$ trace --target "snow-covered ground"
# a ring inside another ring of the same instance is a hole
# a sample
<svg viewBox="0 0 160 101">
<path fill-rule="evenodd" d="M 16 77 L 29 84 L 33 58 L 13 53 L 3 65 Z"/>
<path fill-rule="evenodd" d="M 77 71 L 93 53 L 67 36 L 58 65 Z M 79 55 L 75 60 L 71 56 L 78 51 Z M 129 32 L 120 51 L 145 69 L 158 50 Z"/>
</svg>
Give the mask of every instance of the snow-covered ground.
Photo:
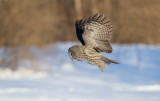
<svg viewBox="0 0 160 101">
<path fill-rule="evenodd" d="M 15 71 L 11 71 L 9 68 L 0 67 L 4 69 L 0 69 L 0 101 L 160 101 L 160 47 L 152 45 L 144 45 L 140 44 L 124 45 L 113 44 L 113 54 L 104 54 L 105 56 L 114 60 L 116 60 L 121 64 L 112 64 L 106 68 L 105 72 L 99 71 L 98 67 L 89 64 L 85 62 L 79 62 L 71 61 L 68 56 L 68 51 L 67 49 L 75 43 L 67 42 L 69 43 L 59 43 L 46 46 L 45 48 L 31 47 L 27 49 L 33 56 L 35 58 L 29 59 L 22 59 L 17 63 L 19 68 Z M 2 46 L 0 49 L 0 61 L 7 56 L 4 52 L 5 49 Z M 19 52 L 23 51 L 20 48 Z"/>
</svg>

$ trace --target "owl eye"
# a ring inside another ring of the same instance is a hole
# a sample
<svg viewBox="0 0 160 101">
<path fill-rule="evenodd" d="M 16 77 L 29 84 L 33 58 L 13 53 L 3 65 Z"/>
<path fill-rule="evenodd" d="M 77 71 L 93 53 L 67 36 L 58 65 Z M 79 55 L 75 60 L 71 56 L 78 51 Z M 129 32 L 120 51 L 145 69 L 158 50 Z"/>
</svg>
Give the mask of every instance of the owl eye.
<svg viewBox="0 0 160 101">
<path fill-rule="evenodd" d="M 72 56 L 75 54 L 71 53 L 71 57 Z"/>
<path fill-rule="evenodd" d="M 71 53 L 72 56 L 75 54 Z"/>
</svg>

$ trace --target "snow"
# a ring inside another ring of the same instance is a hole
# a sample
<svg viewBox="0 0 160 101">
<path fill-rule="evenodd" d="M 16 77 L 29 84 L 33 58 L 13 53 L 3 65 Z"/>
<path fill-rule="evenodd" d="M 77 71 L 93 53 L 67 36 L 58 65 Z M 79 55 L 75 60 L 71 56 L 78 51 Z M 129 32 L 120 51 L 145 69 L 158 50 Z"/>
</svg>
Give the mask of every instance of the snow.
<svg viewBox="0 0 160 101">
<path fill-rule="evenodd" d="M 73 45 L 78 43 L 69 42 L 67 43 L 60 43 L 52 44 L 42 48 L 40 48 L 33 46 L 27 49 L 25 47 L 25 52 L 31 53 L 31 58 L 21 58 L 17 64 L 18 68 L 15 72 L 6 67 L 2 66 L 0 69 L 0 101 L 56 101 L 160 101 L 160 66 L 160 46 L 151 45 L 135 44 L 130 44 L 123 45 L 117 44 L 113 44 L 113 54 L 107 54 L 103 53 L 106 57 L 110 58 L 119 62 L 121 64 L 111 64 L 107 66 L 104 72 L 99 71 L 99 68 L 84 62 L 71 61 L 68 56 L 68 48 Z M 8 54 L 3 50 L 12 51 L 12 48 L 0 47 L 0 60 L 7 58 Z M 22 52 L 23 48 L 17 48 L 16 51 L 20 52 L 20 54 L 22 57 L 24 53 Z"/>
</svg>

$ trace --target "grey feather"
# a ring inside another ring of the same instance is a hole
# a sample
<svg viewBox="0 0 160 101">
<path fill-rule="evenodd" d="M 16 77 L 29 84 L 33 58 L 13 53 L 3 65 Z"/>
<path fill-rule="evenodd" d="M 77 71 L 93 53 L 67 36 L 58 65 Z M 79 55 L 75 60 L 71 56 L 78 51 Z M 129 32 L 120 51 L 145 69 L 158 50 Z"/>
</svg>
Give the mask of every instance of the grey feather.
<svg viewBox="0 0 160 101">
<path fill-rule="evenodd" d="M 112 48 L 109 42 L 110 39 L 112 35 L 112 25 L 110 21 L 102 14 L 97 13 L 96 15 L 91 16 L 86 20 L 82 19 L 75 22 L 76 32 L 78 40 L 83 44 L 81 45 L 75 45 L 69 48 L 68 51 L 69 55 L 72 60 L 81 61 L 86 61 L 91 64 L 98 66 L 101 71 L 104 71 L 106 63 L 107 64 L 113 63 L 117 64 L 117 62 L 113 60 L 111 60 L 107 58 L 102 56 L 100 53 L 101 52 L 111 53 L 112 52 Z"/>
<path fill-rule="evenodd" d="M 105 52 L 110 53 L 112 52 L 112 48 L 110 44 L 109 45 L 109 41 L 112 35 L 112 26 L 111 24 L 104 15 L 105 14 L 101 14 L 97 13 L 96 15 L 92 16 L 91 16 L 86 20 L 81 19 L 81 20 L 76 21 L 76 30 L 77 36 L 79 40 L 82 44 L 83 45 L 90 45 L 97 50 L 99 50 L 99 52 Z"/>
</svg>

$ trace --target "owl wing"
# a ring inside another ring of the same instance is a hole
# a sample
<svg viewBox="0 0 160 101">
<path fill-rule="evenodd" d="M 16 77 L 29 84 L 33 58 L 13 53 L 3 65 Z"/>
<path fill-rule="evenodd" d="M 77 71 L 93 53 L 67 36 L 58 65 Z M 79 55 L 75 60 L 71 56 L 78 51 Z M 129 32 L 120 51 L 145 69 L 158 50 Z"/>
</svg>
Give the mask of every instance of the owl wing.
<svg viewBox="0 0 160 101">
<path fill-rule="evenodd" d="M 82 37 L 82 35 L 84 31 L 84 27 L 86 23 L 86 20 L 82 19 L 81 20 L 77 20 L 75 24 L 76 32 L 76 33 L 78 40 L 83 44 L 81 45 L 85 45 L 85 43 Z"/>
<path fill-rule="evenodd" d="M 90 17 L 86 20 L 77 20 L 75 25 L 76 27 L 76 33 L 79 40 L 82 44 L 83 45 L 89 45 L 93 47 L 97 52 L 105 52 L 110 53 L 112 52 L 112 48 L 109 42 L 110 39 L 112 34 L 112 26 L 111 24 L 104 15 L 104 14 L 97 14 L 95 15 Z"/>
</svg>

